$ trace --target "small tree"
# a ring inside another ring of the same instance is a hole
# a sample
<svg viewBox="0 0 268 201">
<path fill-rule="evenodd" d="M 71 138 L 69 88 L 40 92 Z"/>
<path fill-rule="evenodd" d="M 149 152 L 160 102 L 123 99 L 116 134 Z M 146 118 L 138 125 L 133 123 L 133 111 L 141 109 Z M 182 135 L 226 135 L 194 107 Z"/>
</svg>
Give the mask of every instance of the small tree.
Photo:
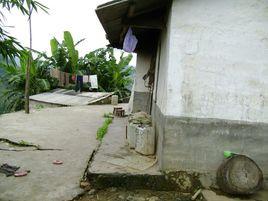
<svg viewBox="0 0 268 201">
<path fill-rule="evenodd" d="M 31 0 L 1 0 L 0 4 L 2 8 L 6 9 L 10 11 L 12 8 L 16 8 L 21 11 L 22 14 L 28 16 L 29 25 L 30 39 L 30 46 L 28 54 L 29 54 L 28 58 L 26 75 L 25 94 L 25 112 L 29 114 L 29 105 L 30 75 L 30 68 L 32 60 L 32 24 L 31 22 L 32 12 L 35 11 L 37 12 L 38 8 L 39 8 L 46 12 L 48 8 L 37 1 Z M 2 38 L 1 44 L 1 48 L 0 46 L 2 56 L 7 60 L 10 59 L 15 63 L 15 57 L 16 57 L 20 56 L 20 52 L 23 48 L 17 40 L 6 32 L 3 25 L 2 20 L 1 21 L 0 34 L 0 38 Z M 0 13 L 3 20 L 4 16 L 3 13 Z"/>
</svg>

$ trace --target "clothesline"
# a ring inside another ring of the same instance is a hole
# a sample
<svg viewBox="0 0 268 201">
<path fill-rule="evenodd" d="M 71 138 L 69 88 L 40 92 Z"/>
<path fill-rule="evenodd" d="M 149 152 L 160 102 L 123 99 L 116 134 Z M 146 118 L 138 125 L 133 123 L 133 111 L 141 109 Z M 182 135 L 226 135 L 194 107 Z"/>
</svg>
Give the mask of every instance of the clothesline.
<svg viewBox="0 0 268 201">
<path fill-rule="evenodd" d="M 61 71 L 58 69 L 53 68 L 50 72 L 51 76 L 59 80 L 59 86 L 62 87 L 66 86 L 70 84 L 70 73 L 68 73 Z M 91 88 L 95 89 L 99 88 L 98 87 L 97 75 L 72 75 L 72 80 L 77 83 L 78 77 L 82 76 L 82 82 L 85 83 L 89 83 L 91 84 Z"/>
</svg>

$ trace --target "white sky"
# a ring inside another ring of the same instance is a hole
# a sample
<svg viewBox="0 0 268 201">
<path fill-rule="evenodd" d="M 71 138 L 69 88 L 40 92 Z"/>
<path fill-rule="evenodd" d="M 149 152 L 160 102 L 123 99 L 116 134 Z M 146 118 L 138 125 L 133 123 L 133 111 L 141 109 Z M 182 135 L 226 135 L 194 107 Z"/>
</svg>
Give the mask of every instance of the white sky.
<svg viewBox="0 0 268 201">
<path fill-rule="evenodd" d="M 77 47 L 81 56 L 93 50 L 101 47 L 105 47 L 108 43 L 105 37 L 105 33 L 95 13 L 96 6 L 110 0 L 73 0 L 75 1 L 67 0 L 39 0 L 39 2 L 49 7 L 49 15 L 40 10 L 37 14 L 33 14 L 32 20 L 33 34 L 33 48 L 39 51 L 46 51 L 50 56 L 50 39 L 56 37 L 61 42 L 63 38 L 63 32 L 67 30 L 71 32 L 75 42 L 86 37 L 86 40 L 81 43 Z M 5 24 L 14 27 L 7 30 L 20 41 L 24 46 L 29 47 L 29 38 L 27 17 L 22 15 L 17 11 L 13 10 L 12 13 L 5 13 L 7 19 Z M 135 65 L 135 58 L 130 64 Z"/>
</svg>

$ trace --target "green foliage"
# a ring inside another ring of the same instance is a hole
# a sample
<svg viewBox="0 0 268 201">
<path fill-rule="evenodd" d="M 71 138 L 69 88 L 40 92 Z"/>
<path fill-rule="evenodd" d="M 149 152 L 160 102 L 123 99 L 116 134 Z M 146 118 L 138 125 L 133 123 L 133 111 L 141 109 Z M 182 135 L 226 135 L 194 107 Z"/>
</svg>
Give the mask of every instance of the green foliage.
<svg viewBox="0 0 268 201">
<path fill-rule="evenodd" d="M 25 146 L 23 147 L 31 146 L 34 144 L 29 142 L 28 142 L 24 140 L 22 140 L 18 142 L 19 146 Z"/>
<path fill-rule="evenodd" d="M 49 59 L 53 62 L 54 66 L 54 67 L 58 67 L 62 71 L 70 73 L 78 73 L 78 64 L 79 54 L 75 47 L 83 41 L 84 41 L 84 39 L 80 40 L 76 43 L 74 45 L 74 41 L 72 36 L 70 32 L 65 30 L 64 35 L 64 39 L 61 44 L 58 42 L 56 38 L 54 38 L 50 40 L 51 51 L 52 57 Z"/>
<path fill-rule="evenodd" d="M 19 49 L 23 49 L 23 48 L 20 44 L 15 38 L 11 36 L 1 27 L 0 28 L 0 55 L 2 55 L 6 60 L 10 59 L 14 65 L 15 63 L 15 59 L 16 57 L 20 57 L 20 53 Z"/>
<path fill-rule="evenodd" d="M 65 31 L 64 34 L 64 43 L 66 46 L 68 50 L 69 58 L 72 68 L 72 72 L 77 72 L 77 66 L 79 55 L 78 51 L 75 48 L 75 47 L 72 35 L 71 34 L 69 31 Z"/>
<path fill-rule="evenodd" d="M 104 120 L 102 127 L 99 128 L 97 132 L 97 139 L 101 141 L 107 132 L 108 130 L 109 125 L 112 123 L 113 119 L 111 118 L 105 118 L 105 122 Z"/>
<path fill-rule="evenodd" d="M 21 53 L 20 62 L 19 66 L 3 63 L 0 64 L 0 68 L 3 70 L 3 74 L 0 77 L 0 84 L 3 88 L 2 94 L 0 98 L 0 103 L 5 110 L 1 112 L 10 112 L 20 110 L 24 107 L 24 96 L 25 82 L 26 68 L 29 54 L 25 51 Z M 53 78 L 51 78 L 49 73 L 50 67 L 48 62 L 43 60 L 39 57 L 33 60 L 30 70 L 30 95 L 39 93 L 44 92 L 56 87 L 57 81 Z"/>
<path fill-rule="evenodd" d="M 45 108 L 45 106 L 41 104 L 37 104 L 35 107 L 35 109 L 40 110 Z"/>
<path fill-rule="evenodd" d="M 3 8 L 8 10 L 9 12 L 12 8 L 16 8 L 24 15 L 30 15 L 30 8 L 32 8 L 37 12 L 39 7 L 43 11 L 47 12 L 48 8 L 42 4 L 37 1 L 31 0 L 1 0 L 0 2 L 0 6 Z"/>
<path fill-rule="evenodd" d="M 68 58 L 68 54 L 67 49 L 64 45 L 59 43 L 56 38 L 54 38 L 50 40 L 51 51 L 52 57 L 48 58 L 52 64 L 54 68 L 60 68 L 60 70 L 66 72 L 71 72 L 67 70 Z"/>
<path fill-rule="evenodd" d="M 20 57 L 20 51 L 24 49 L 17 40 L 17 39 L 10 35 L 5 29 L 6 27 L 3 22 L 5 18 L 4 14 L 0 10 L 0 55 L 2 55 L 4 59 L 8 60 L 9 59 L 11 60 L 14 65 L 15 63 L 15 59 L 16 57 Z M 3 10 L 7 10 L 10 11 L 14 8 L 18 9 L 23 15 L 25 15 L 29 16 L 30 14 L 33 10 L 37 12 L 39 8 L 40 9 L 46 12 L 48 8 L 37 1 L 31 0 L 1 0 L 0 2 L 0 6 Z"/>
<path fill-rule="evenodd" d="M 87 54 L 83 58 L 79 58 L 78 50 L 75 49 L 77 45 L 81 43 L 84 39 L 81 40 L 76 43 L 75 44 L 72 36 L 70 32 L 66 31 L 64 33 L 64 40 L 60 44 L 54 37 L 50 42 L 52 57 L 49 59 L 54 67 L 59 67 L 62 71 L 75 74 L 96 74 L 98 78 L 99 91 L 114 92 L 122 99 L 130 96 L 130 91 L 132 83 L 134 69 L 132 66 L 128 66 L 132 58 L 132 54 L 128 54 L 122 53 L 118 62 L 114 54 L 114 49 L 110 47 L 98 49 Z"/>
<path fill-rule="evenodd" d="M 115 92 L 121 99 L 130 96 L 130 90 L 132 83 L 132 76 L 134 72 L 134 68 L 131 66 L 129 64 L 132 58 L 132 54 L 125 55 L 122 51 L 119 62 L 118 63 L 116 59 L 114 53 L 114 49 L 110 47 L 105 48 L 101 48 L 89 53 L 82 59 L 80 59 L 78 67 L 84 73 L 90 72 L 90 74 L 96 74 L 98 77 L 99 90 L 109 92 Z"/>
<path fill-rule="evenodd" d="M 54 38 L 50 40 L 51 52 L 53 57 L 56 57 L 57 56 L 57 52 L 59 51 L 58 45 L 59 47 L 59 43 L 56 38 Z"/>
<path fill-rule="evenodd" d="M 109 112 L 110 113 L 104 113 L 103 117 L 106 118 L 114 118 L 113 113 Z"/>
</svg>

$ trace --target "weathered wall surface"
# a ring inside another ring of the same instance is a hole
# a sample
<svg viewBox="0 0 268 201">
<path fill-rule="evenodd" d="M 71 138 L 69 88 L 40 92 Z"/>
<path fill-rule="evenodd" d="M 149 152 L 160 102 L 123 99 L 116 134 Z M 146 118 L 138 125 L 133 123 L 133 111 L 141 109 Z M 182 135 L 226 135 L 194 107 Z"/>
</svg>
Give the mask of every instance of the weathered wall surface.
<svg viewBox="0 0 268 201">
<path fill-rule="evenodd" d="M 153 114 L 154 118 L 157 122 L 156 127 L 159 137 L 159 141 L 158 142 L 161 148 L 158 152 L 159 167 L 161 170 L 176 171 L 183 171 L 198 172 L 206 175 L 204 187 L 215 186 L 216 180 L 216 171 L 224 159 L 223 155 L 223 151 L 230 150 L 236 153 L 244 154 L 252 158 L 260 167 L 263 172 L 265 180 L 265 188 L 268 188 L 268 161 L 267 157 L 268 149 L 268 139 L 267 135 L 268 131 L 268 124 L 243 122 L 214 119 L 177 117 L 163 115 L 158 106 L 155 106 Z"/>
<path fill-rule="evenodd" d="M 143 76 L 147 73 L 150 67 L 151 57 L 151 53 L 147 51 L 141 51 L 137 53 L 137 62 L 136 67 L 135 84 L 134 88 L 133 107 L 133 112 L 142 111 L 146 111 L 147 113 L 150 109 L 150 94 L 149 89 L 145 86 L 146 84 L 144 80 L 143 81 Z"/>
<path fill-rule="evenodd" d="M 162 157 L 164 142 L 164 128 L 165 122 L 161 120 L 163 120 L 162 115 L 166 113 L 167 103 L 167 94 L 168 70 L 170 58 L 170 28 L 171 12 L 169 12 L 166 28 L 162 30 L 161 34 L 159 37 L 157 53 L 155 72 L 155 78 L 153 95 L 152 116 L 155 128 L 156 134 L 157 145 L 156 149 L 160 170 L 163 165 L 161 160 L 163 156 Z"/>
<path fill-rule="evenodd" d="M 227 0 L 223 1 L 217 0 L 174 0 L 172 8 L 170 42 L 170 57 L 168 68 L 167 95 L 167 106 L 165 114 L 175 116 L 181 116 L 207 118 L 214 118 L 234 120 L 241 120 L 255 122 L 264 122 L 268 123 L 268 0 Z"/>
<path fill-rule="evenodd" d="M 259 164 L 264 173 L 267 184 L 268 172 L 267 145 L 268 139 L 268 0 L 224 0 L 174 0 L 167 29 L 162 32 L 160 64 L 157 93 L 153 112 L 158 138 L 158 157 L 161 170 L 188 170 L 211 174 L 215 182 L 215 172 L 223 160 L 223 151 L 228 150 L 248 155 Z"/>
<path fill-rule="evenodd" d="M 170 58 L 170 14 L 168 20 L 167 24 L 167 28 L 163 30 L 160 36 L 160 40 L 158 45 L 158 49 L 156 61 L 155 83 L 154 92 L 154 102 L 156 103 L 163 113 L 166 113 L 167 95 L 167 85 L 168 79 L 167 81 L 168 74 L 167 74 Z"/>
</svg>

